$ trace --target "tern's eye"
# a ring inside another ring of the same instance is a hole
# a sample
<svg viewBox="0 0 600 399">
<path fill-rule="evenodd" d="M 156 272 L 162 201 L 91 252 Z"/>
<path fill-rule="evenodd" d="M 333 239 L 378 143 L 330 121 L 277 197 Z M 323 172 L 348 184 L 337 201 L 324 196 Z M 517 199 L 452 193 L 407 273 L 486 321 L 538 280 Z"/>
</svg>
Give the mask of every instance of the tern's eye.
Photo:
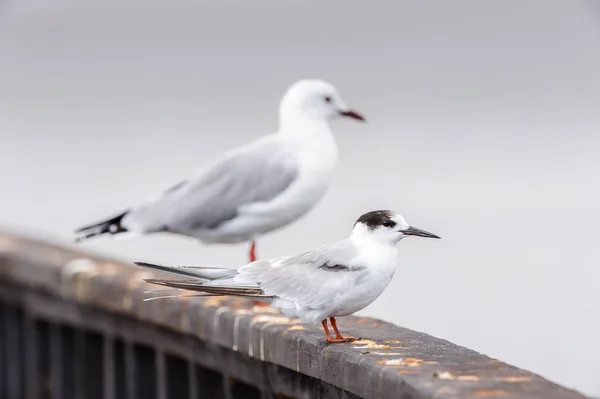
<svg viewBox="0 0 600 399">
<path fill-rule="evenodd" d="M 330 96 L 326 96 L 325 95 L 324 100 L 326 103 L 330 103 L 332 102 L 332 98 Z"/>
<path fill-rule="evenodd" d="M 391 220 L 387 220 L 382 223 L 382 224 L 384 227 L 391 228 L 395 226 L 396 224 L 397 223 Z"/>
</svg>

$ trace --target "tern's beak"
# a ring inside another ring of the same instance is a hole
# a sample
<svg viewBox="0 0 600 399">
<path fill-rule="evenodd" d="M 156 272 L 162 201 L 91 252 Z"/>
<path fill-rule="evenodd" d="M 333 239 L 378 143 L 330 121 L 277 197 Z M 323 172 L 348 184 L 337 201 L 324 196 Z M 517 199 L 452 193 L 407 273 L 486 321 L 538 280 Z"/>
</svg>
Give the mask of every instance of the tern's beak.
<svg viewBox="0 0 600 399">
<path fill-rule="evenodd" d="M 440 239 L 440 237 L 438 236 L 423 230 L 410 226 L 409 228 L 399 231 L 405 235 L 419 236 L 420 237 L 433 238 Z"/>
<path fill-rule="evenodd" d="M 352 110 L 348 110 L 344 111 L 340 111 L 340 115 L 347 117 L 348 117 L 361 121 L 366 121 L 364 117 L 358 113 Z"/>
</svg>

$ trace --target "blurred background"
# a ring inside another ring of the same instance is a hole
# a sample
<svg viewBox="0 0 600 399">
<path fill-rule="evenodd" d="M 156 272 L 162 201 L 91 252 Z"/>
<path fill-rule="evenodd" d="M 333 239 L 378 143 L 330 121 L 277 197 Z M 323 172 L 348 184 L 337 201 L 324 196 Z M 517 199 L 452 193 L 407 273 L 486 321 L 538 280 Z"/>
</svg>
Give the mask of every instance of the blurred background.
<svg viewBox="0 0 600 399">
<path fill-rule="evenodd" d="M 368 117 L 367 125 L 342 120 L 332 123 L 341 152 L 336 181 L 317 208 L 298 222 L 258 241 L 259 257 L 282 256 L 345 237 L 360 214 L 376 208 L 398 209 L 411 224 L 443 236 L 441 241 L 410 239 L 401 242 L 401 263 L 394 279 L 381 298 L 361 313 L 438 336 L 514 364 L 591 395 L 600 396 L 600 253 L 597 242 L 600 225 L 600 6 L 594 2 L 547 0 L 440 1 L 244 1 L 22 0 L 3 3 L 0 18 L 0 222 L 4 228 L 68 244 L 76 227 L 105 218 L 178 182 L 215 155 L 278 128 L 276 110 L 282 93 L 298 78 L 315 77 L 332 81 L 348 104 Z M 102 238 L 79 248 L 128 259 L 234 266 L 246 262 L 247 246 L 204 246 L 190 239 L 159 235 L 125 242 Z"/>
</svg>

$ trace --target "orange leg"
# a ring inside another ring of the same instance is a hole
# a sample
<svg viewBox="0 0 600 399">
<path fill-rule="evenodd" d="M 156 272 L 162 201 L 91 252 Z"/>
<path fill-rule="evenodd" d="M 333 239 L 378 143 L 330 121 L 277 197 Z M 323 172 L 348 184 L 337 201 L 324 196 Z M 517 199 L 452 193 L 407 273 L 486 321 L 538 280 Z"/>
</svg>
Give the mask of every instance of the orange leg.
<svg viewBox="0 0 600 399">
<path fill-rule="evenodd" d="M 256 260 L 256 245 L 255 241 L 252 241 L 250 249 L 250 255 L 249 253 L 250 261 L 251 262 L 257 261 Z M 270 305 L 267 303 L 259 301 L 254 301 L 255 300 L 252 301 L 255 306 L 263 307 L 267 307 Z"/>
<path fill-rule="evenodd" d="M 335 323 L 335 318 L 331 317 L 330 320 L 335 332 L 336 332 L 336 336 L 335 338 L 331 337 L 328 327 L 327 323 L 327 319 L 322 320 L 322 322 L 321 322 L 326 334 L 326 338 L 327 342 L 332 343 L 336 343 L 351 342 L 355 340 L 355 338 L 353 337 L 343 337 L 339 332 Z"/>
<path fill-rule="evenodd" d="M 327 319 L 325 319 L 321 322 L 325 332 L 326 336 L 327 342 L 336 342 L 331 336 L 329 331 L 327 323 Z"/>
<path fill-rule="evenodd" d="M 351 342 L 356 340 L 356 338 L 351 336 L 347 336 L 345 337 L 341 335 L 338 329 L 336 324 L 336 320 L 334 317 L 330 317 L 330 321 L 333 328 L 336 334 L 336 342 Z"/>
</svg>

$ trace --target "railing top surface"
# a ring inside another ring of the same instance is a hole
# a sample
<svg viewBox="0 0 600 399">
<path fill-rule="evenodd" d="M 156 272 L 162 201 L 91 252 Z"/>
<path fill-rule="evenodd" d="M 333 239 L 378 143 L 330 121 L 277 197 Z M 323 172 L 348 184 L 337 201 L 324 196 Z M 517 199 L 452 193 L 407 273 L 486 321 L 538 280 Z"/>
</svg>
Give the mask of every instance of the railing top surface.
<svg viewBox="0 0 600 399">
<path fill-rule="evenodd" d="M 65 247 L 0 233 L 0 283 L 43 292 L 62 299 L 92 306 L 192 336 L 264 361 L 273 363 L 324 381 L 362 397 L 370 398 L 393 397 L 452 398 L 586 398 L 577 392 L 555 384 L 537 375 L 444 340 L 370 318 L 348 317 L 338 320 L 344 332 L 365 338 L 352 343 L 327 344 L 320 326 L 315 326 L 284 317 L 270 309 L 253 309 L 249 301 L 219 297 L 182 299 L 177 298 L 143 302 L 144 291 L 158 288 L 145 283 L 141 279 L 157 275 L 132 266 Z"/>
</svg>

